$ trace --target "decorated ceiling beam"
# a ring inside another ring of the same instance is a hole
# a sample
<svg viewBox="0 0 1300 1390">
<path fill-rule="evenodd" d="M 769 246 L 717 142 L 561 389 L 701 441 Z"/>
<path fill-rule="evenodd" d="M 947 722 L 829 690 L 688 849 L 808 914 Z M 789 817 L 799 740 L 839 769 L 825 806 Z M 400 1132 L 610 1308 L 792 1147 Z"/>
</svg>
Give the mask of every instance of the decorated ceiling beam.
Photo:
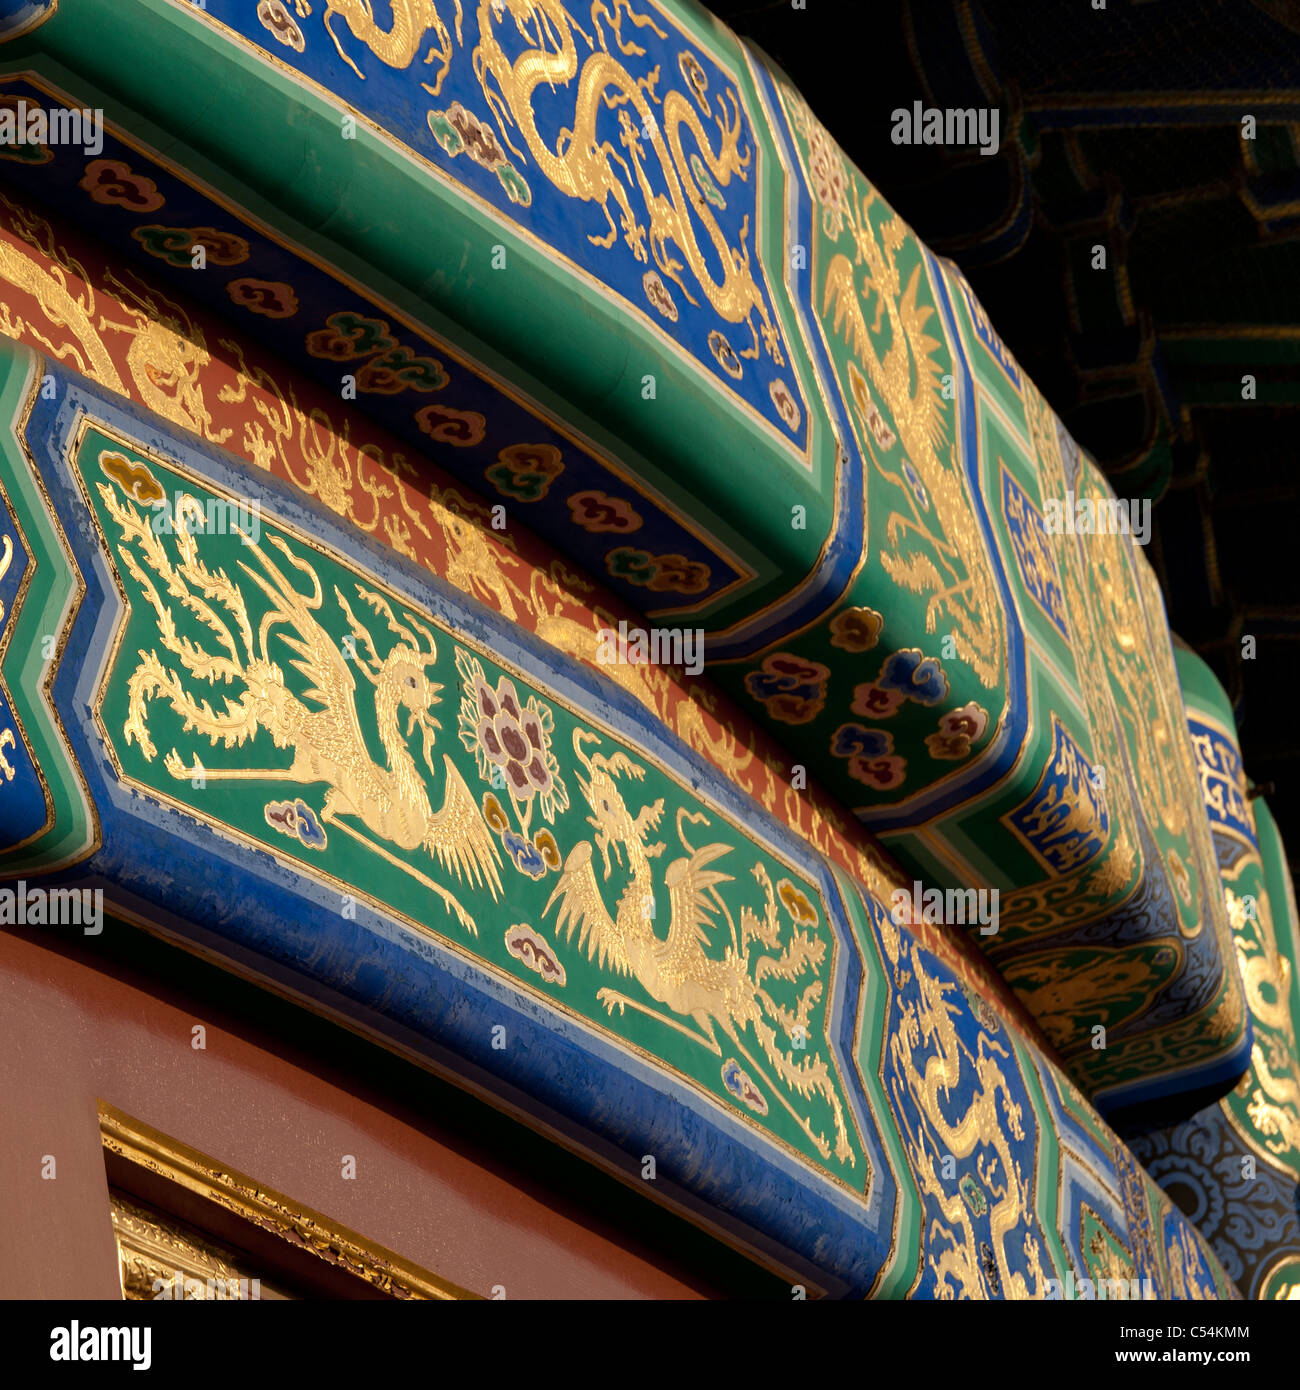
<svg viewBox="0 0 1300 1390">
<path fill-rule="evenodd" d="M 105 913 L 86 908 L 87 935 L 131 923 L 197 950 L 489 1095 L 814 1292 L 884 1296 L 1077 1297 L 1086 1281 L 1121 1281 L 1110 1296 L 1231 1297 L 1236 1293 L 1210 1251 L 1055 1065 L 892 912 L 890 878 L 859 885 L 753 803 L 611 682 L 589 672 L 283 485 L 27 349 L 0 343 L 3 747 L 3 872 L 9 911 L 33 901 L 25 886 L 104 893 Z"/>
<path fill-rule="evenodd" d="M 92 211 L 122 299 L 134 303 L 127 368 L 149 408 L 266 466 L 289 444 L 290 406 L 223 436 L 219 406 L 238 406 L 250 379 L 239 367 L 230 401 L 207 395 L 189 302 L 208 304 L 405 444 L 417 461 L 391 459 L 421 484 L 428 454 L 502 508 L 514 535 L 530 527 L 659 624 L 699 625 L 708 671 L 786 742 L 790 763 L 813 772 L 927 885 L 1002 893 L 998 933 L 978 938 L 1100 1104 L 1235 1077 L 1249 1052 L 1248 1027 L 1206 827 L 1186 813 L 1194 781 L 1161 605 L 1148 565 L 1129 537 L 1053 530 L 1052 507 L 1115 515 L 1104 481 L 1070 445 L 954 270 L 933 258 L 846 160 L 796 92 L 714 19 L 690 5 L 595 4 L 581 16 L 552 0 L 508 0 L 442 16 L 432 4 L 400 9 L 386 31 L 363 4 L 155 0 L 63 0 L 58 7 L 7 3 L 9 41 L 0 46 L 0 119 L 58 107 L 106 113 L 81 146 L 39 137 L 5 152 L 9 185 L 79 223 Z M 46 310 L 66 281 L 31 265 L 60 253 L 14 203 L 8 278 Z M 130 389 L 92 312 L 59 319 L 73 355 L 102 384 Z M 298 483 L 364 525 L 350 475 L 314 462 Z M 482 596 L 508 617 L 517 601 L 488 567 Z M 384 518 L 397 550 L 419 546 L 410 521 Z M 151 53 L 143 68 L 118 61 L 124 51 Z"/>
<path fill-rule="evenodd" d="M 1133 1151 L 1200 1229 L 1246 1298 L 1300 1299 L 1300 946 L 1300 922 L 1283 846 L 1274 820 L 1262 798 L 1250 798 L 1230 701 L 1209 667 L 1193 653 L 1181 648 L 1176 652 L 1206 812 L 1211 826 L 1254 1030 L 1250 1067 L 1227 1096 L 1175 1124 L 1153 1129 L 1149 1125 L 1128 1135 Z"/>
<path fill-rule="evenodd" d="M 706 679 L 643 659 L 603 662 L 601 634 L 638 621 L 634 612 L 520 527 L 501 532 L 490 526 L 490 506 L 425 459 L 414 465 L 392 437 L 293 372 L 246 333 L 233 336 L 209 314 L 166 298 L 150 278 L 127 275 L 82 231 L 0 194 L 0 308 L 13 335 L 49 352 L 181 430 L 228 448 L 256 473 L 269 472 L 370 536 L 431 571 L 473 601 L 481 601 L 570 660 L 581 661 L 611 679 L 736 786 L 845 871 L 861 879 L 896 871 L 887 853 L 815 784 L 793 776 L 789 757 Z M 971 986 L 996 999 L 1041 1043 L 1041 1034 L 1019 1000 L 965 936 L 921 922 L 917 929 Z"/>
</svg>

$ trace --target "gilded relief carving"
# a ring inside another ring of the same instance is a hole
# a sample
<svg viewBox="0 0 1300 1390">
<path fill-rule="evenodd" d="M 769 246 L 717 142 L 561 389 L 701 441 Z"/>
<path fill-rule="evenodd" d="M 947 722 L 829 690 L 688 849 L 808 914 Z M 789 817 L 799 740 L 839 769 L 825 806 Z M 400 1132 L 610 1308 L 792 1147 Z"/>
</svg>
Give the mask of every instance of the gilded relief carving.
<svg viewBox="0 0 1300 1390">
<path fill-rule="evenodd" d="M 848 364 L 846 395 L 883 454 L 901 439 L 905 456 L 892 467 L 880 462 L 876 452 L 864 449 L 877 473 L 900 489 L 907 509 L 891 511 L 885 533 L 889 548 L 879 557 L 888 575 L 903 588 L 926 596 L 925 631 L 935 633 L 941 621 L 951 624 L 957 655 L 969 664 L 985 688 L 1000 680 L 1006 663 L 1005 638 L 992 569 L 957 452 L 950 443 L 942 406 L 942 331 L 934 308 L 920 301 L 924 264 L 914 264 L 904 283 L 898 255 L 910 233 L 898 216 L 884 216 L 876 191 L 845 167 L 843 158 L 797 93 L 784 89 L 795 127 L 809 142 L 809 171 L 823 214 L 823 228 L 834 243 L 816 291 L 816 307 L 855 354 Z M 894 426 L 881 419 L 876 398 L 883 403 Z M 851 241 L 852 251 L 837 249 Z"/>
<path fill-rule="evenodd" d="M 819 914 L 806 895 L 785 879 L 775 888 L 762 864 L 751 867 L 764 901 L 760 912 L 742 904 L 736 918 L 716 889 L 733 878 L 714 866 L 731 850 L 727 843 L 691 844 L 687 824 L 709 826 L 708 817 L 679 810 L 674 830 L 683 855 L 668 864 L 661 879 L 669 902 L 668 935 L 662 940 L 654 929 L 656 877 L 651 861 L 665 854 L 666 842 L 651 840 L 665 809 L 662 797 L 633 814 L 623 793 L 645 777 L 645 769 L 622 754 L 596 752 L 600 739 L 577 730 L 573 740 L 574 755 L 587 771 L 577 782 L 592 811 L 596 835 L 572 849 L 545 909 L 557 908 L 556 928 L 615 975 L 629 976 L 670 1012 L 654 1009 L 611 987 L 602 988 L 596 998 L 611 1013 L 633 1007 L 723 1057 L 719 1032 L 761 1080 L 773 1100 L 787 1110 L 820 1153 L 852 1164 L 855 1160 L 842 1107 L 824 1058 L 805 1048 L 813 1007 L 823 995 L 822 966 L 827 963 L 826 943 L 818 936 Z M 787 1098 L 786 1090 L 801 1102 L 815 1096 L 829 1106 L 833 1118 L 834 1144 Z M 604 881 L 609 880 L 612 859 L 625 868 L 625 881 L 612 917 L 595 872 L 593 851 L 600 851 Z M 764 980 L 803 981 L 791 1006 L 774 1001 Z M 752 1083 L 740 1088 L 734 1061 L 723 1065 L 724 1083 L 755 1109 Z M 702 950 L 718 930 L 721 913 L 731 941 L 721 961 Z M 748 1050 L 740 1033 L 752 1027 L 763 1061 Z"/>
<path fill-rule="evenodd" d="M 833 959 L 830 926 L 817 891 L 677 782 L 488 655 L 455 639 L 444 623 L 368 580 L 365 572 L 266 522 L 236 525 L 200 479 L 86 424 L 77 458 L 127 598 L 127 628 L 95 705 L 104 734 L 135 782 L 199 819 L 323 875 L 502 968 L 509 961 L 537 988 L 553 992 L 655 1056 L 671 1057 L 706 1089 L 773 1127 L 785 1142 L 861 1191 L 867 1168 L 829 1040 L 826 997 Z M 509 930 L 481 933 L 480 926 L 505 898 L 504 870 L 512 871 Z M 667 844 L 655 835 L 668 815 L 682 853 L 663 866 Z M 454 683 L 460 700 L 444 713 L 445 690 Z M 231 784 L 250 789 L 235 798 L 218 794 Z M 683 1036 L 700 1056 L 681 1056 Z"/>
<path fill-rule="evenodd" d="M 150 729 L 149 705 L 164 698 L 190 731 L 228 750 L 239 749 L 264 729 L 276 748 L 292 750 L 292 761 L 285 767 L 212 766 L 200 764 L 196 753 L 168 752 L 163 762 L 172 777 L 326 786 L 317 826 L 309 806 L 297 811 L 293 828 L 306 843 L 325 843 L 326 827 L 337 826 L 435 892 L 466 930 L 477 931 L 473 918 L 450 891 L 384 849 L 377 839 L 407 850 L 426 850 L 459 878 L 500 890 L 499 856 L 473 796 L 450 757 L 439 768 L 432 758 L 441 686 L 428 680 L 425 670 L 438 658 L 434 635 L 412 614 L 397 615 L 381 594 L 357 584 L 351 600 L 336 588 L 333 598 L 346 620 L 349 640 L 340 648 L 315 618 L 326 598 L 314 568 L 277 535 L 269 539 L 307 593 L 295 585 L 262 545 L 243 534 L 242 541 L 259 568 L 240 561 L 237 567 L 270 604 L 254 635 L 240 583 L 204 563 L 200 541 L 206 511 L 190 493 L 177 496 L 170 527 L 176 539 L 174 559 L 144 516 L 106 484 L 99 484 L 100 497 L 120 532 L 118 553 L 157 615 L 159 642 L 172 661 L 144 651 L 128 682 L 129 714 L 122 734 L 151 761 L 157 752 Z M 219 652 L 180 635 L 157 585 L 215 635 Z M 357 674 L 370 686 L 383 761 L 371 755 L 357 712 Z M 218 711 L 188 689 L 181 672 L 193 680 L 243 686 L 243 694 Z M 277 628 L 291 664 L 309 683 L 302 697 L 292 692 L 269 643 Z M 399 641 L 383 643 L 357 617 L 353 605 L 369 607 Z M 434 811 L 427 786 L 440 777 L 444 785 L 441 809 Z M 419 728 L 424 765 L 418 765 L 405 741 Z M 274 802 L 266 809 L 271 825 L 279 813 Z"/>
</svg>

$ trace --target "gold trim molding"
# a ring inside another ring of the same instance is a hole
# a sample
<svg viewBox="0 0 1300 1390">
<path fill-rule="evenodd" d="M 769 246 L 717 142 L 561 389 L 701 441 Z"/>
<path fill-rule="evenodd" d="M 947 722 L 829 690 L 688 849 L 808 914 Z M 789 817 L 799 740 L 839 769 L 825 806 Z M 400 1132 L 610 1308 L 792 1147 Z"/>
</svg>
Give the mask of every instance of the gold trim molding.
<svg viewBox="0 0 1300 1390">
<path fill-rule="evenodd" d="M 403 1300 L 470 1300 L 477 1296 L 437 1276 L 272 1189 L 181 1144 L 101 1101 L 99 1105 L 100 1130 L 105 1151 L 228 1211 L 241 1220 L 358 1279 L 393 1298 Z"/>
<path fill-rule="evenodd" d="M 216 1301 L 281 1300 L 297 1296 L 262 1278 L 230 1251 L 214 1244 L 182 1224 L 110 1190 L 110 1205 L 117 1244 L 123 1298 L 134 1301 L 172 1299 Z"/>
</svg>

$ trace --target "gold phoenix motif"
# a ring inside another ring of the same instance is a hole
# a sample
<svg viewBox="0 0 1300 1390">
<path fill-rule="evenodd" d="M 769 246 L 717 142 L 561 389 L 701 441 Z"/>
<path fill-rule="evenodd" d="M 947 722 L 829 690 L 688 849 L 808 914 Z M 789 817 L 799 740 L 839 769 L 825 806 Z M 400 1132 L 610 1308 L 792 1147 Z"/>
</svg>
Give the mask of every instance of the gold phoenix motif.
<svg viewBox="0 0 1300 1390">
<path fill-rule="evenodd" d="M 178 396 L 152 396 L 152 409 L 187 430 L 209 417 L 198 375 L 212 363 L 197 323 L 187 344 L 178 316 L 155 320 L 169 333 L 144 333 L 131 297 L 145 314 L 161 314 L 162 295 L 136 276 L 138 295 L 107 271 L 108 307 L 128 316 L 129 322 L 118 322 L 101 313 L 87 270 L 63 249 L 46 219 L 0 195 L 0 206 L 8 211 L 7 228 L 30 252 L 0 238 L 0 277 L 35 296 L 48 328 L 72 333 L 59 341 L 17 316 L 0 300 L 0 330 L 17 340 L 28 340 L 108 388 L 130 395 L 101 336 L 112 329 L 126 331 L 136 342 L 159 349 L 156 358 L 138 350 L 130 362 L 140 400 L 145 400 L 145 384 L 166 383 Z M 366 533 L 382 528 L 390 546 L 413 556 L 401 517 L 381 514 L 380 501 L 396 494 L 412 526 L 427 538 L 434 530 L 408 499 L 415 470 L 399 451 L 390 456 L 373 443 L 352 443 L 348 418 L 336 423 L 321 407 L 302 408 L 291 382 L 283 386 L 263 367 L 249 364 L 239 340 L 221 338 L 237 380 L 217 391 L 224 405 L 251 400 L 260 419 L 245 421 L 237 452 L 258 468 L 269 469 L 277 459 L 284 475 L 298 490 L 313 496 Z M 577 620 L 562 613 L 566 599 L 589 592 L 592 586 L 555 560 L 546 573 L 516 556 L 509 562 L 533 578 L 524 597 L 506 563 L 509 538 L 489 535 L 466 519 L 469 508 L 453 489 L 439 490 L 434 484 L 427 497 L 427 517 L 442 533 L 448 548 L 443 568 L 424 562 L 467 594 L 493 599 L 508 618 L 518 600 L 541 639 L 588 664 L 598 665 L 598 628 L 616 626 L 616 619 L 596 608 Z M 721 737 L 711 737 L 695 704 L 700 692 L 673 707 L 669 698 L 674 681 L 662 668 L 621 663 L 600 668 L 678 732 L 695 750 L 717 760 L 730 777 L 740 776 L 756 756 L 726 719 L 720 720 Z M 794 831 L 830 857 L 844 857 L 835 839 L 845 826 L 828 809 L 786 787 L 783 814 Z M 764 755 L 761 802 L 774 812 L 785 764 Z M 886 895 L 891 887 L 877 867 L 856 847 L 849 851 L 857 874 Z M 356 489 L 373 499 L 373 515 L 364 518 L 355 504 Z"/>
<path fill-rule="evenodd" d="M 316 571 L 278 535 L 268 539 L 290 568 L 307 578 L 312 592 L 300 593 L 265 549 L 244 533 L 243 542 L 259 569 L 239 561 L 238 567 L 271 604 L 254 637 L 244 595 L 223 570 L 212 571 L 202 560 L 193 526 L 204 524 L 204 505 L 190 494 L 179 494 L 171 518 L 176 560 L 145 518 L 107 484 L 98 484 L 101 500 L 123 535 L 118 553 L 157 615 L 160 642 L 176 661 L 170 666 L 155 651 L 144 652 L 128 683 L 128 716 L 123 733 L 151 761 L 157 752 L 148 727 L 148 703 L 163 697 L 191 730 L 228 749 L 241 747 L 264 729 L 277 747 L 294 750 L 289 767 L 200 767 L 196 757 L 188 767 L 174 748 L 163 762 L 176 779 L 231 779 L 327 785 L 320 821 L 337 827 L 433 891 L 468 931 L 477 934 L 474 920 L 451 892 L 393 854 L 342 817 L 359 821 L 373 834 L 405 851 L 426 850 L 452 872 L 499 895 L 498 850 L 471 792 L 449 757 L 443 756 L 444 805 L 434 812 L 425 779 L 437 776 L 432 757 L 441 687 L 425 675 L 437 656 L 432 632 L 408 611 L 400 621 L 384 596 L 357 583 L 356 596 L 376 613 L 399 640 L 381 657 L 373 633 L 358 620 L 349 601 L 336 586 L 333 594 L 350 630 L 348 656 L 315 618 L 325 598 Z M 222 650 L 214 653 L 176 631 L 174 616 L 146 570 L 155 574 L 168 595 L 210 629 Z M 358 717 L 355 670 L 372 686 L 375 718 L 385 762 L 372 758 Z M 243 694 L 218 711 L 189 693 L 176 665 L 194 679 L 243 685 Z M 301 699 L 288 688 L 282 667 L 271 656 L 271 638 L 276 629 L 294 667 L 308 682 Z M 418 765 L 405 740 L 419 728 L 425 769 Z M 409 717 L 405 737 L 398 722 L 404 710 Z"/>
<path fill-rule="evenodd" d="M 619 785 L 624 779 L 643 780 L 646 770 L 619 751 L 611 755 L 585 751 L 600 736 L 579 728 L 573 735 L 574 752 L 589 774 L 577 782 L 593 813 L 594 841 L 580 841 L 569 854 L 544 912 L 558 904 L 556 927 L 570 941 L 576 929 L 579 945 L 599 966 L 636 979 L 644 991 L 679 1017 L 654 1009 L 608 987 L 596 995 L 610 1014 L 630 1007 L 676 1030 L 721 1058 L 720 1030 L 825 1158 L 833 1146 L 791 1102 L 768 1074 L 768 1067 L 797 1098 L 821 1097 L 833 1111 L 835 1157 L 856 1164 L 840 1100 L 826 1061 L 810 1052 L 799 1063 L 779 1044 L 775 1024 L 790 1038 L 809 1035 L 811 1011 L 824 991 L 820 978 L 805 985 L 793 1010 L 774 1001 L 763 986 L 767 978 L 794 982 L 810 971 L 816 976 L 826 955 L 826 943 L 795 925 L 786 943 L 771 878 L 760 863 L 751 870 L 764 895 L 762 914 L 742 906 L 737 923 L 715 886 L 732 878 L 713 866 L 731 847 L 718 842 L 694 847 L 686 837 L 685 822 L 709 824 L 704 814 L 678 810 L 675 832 L 686 855 L 670 862 L 663 876 L 671 911 L 668 937 L 660 939 L 653 926 L 654 876 L 651 861 L 664 853 L 665 843 L 649 841 L 665 810 L 662 797 L 633 815 Z M 608 912 L 593 865 L 593 846 L 601 852 L 606 881 L 612 872 L 611 853 L 629 872 L 613 916 Z M 718 910 L 724 915 L 732 938 L 721 961 L 706 954 Z M 767 1067 L 750 1055 L 739 1034 L 752 1025 Z"/>
</svg>

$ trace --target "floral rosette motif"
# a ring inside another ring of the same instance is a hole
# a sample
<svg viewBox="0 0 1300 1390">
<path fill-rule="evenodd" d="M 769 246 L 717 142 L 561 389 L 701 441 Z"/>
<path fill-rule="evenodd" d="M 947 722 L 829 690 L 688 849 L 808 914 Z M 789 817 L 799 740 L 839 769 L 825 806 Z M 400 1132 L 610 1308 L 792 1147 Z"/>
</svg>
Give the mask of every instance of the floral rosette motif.
<svg viewBox="0 0 1300 1390">
<path fill-rule="evenodd" d="M 849 214 L 849 180 L 842 153 L 838 145 L 813 114 L 802 97 L 790 87 L 784 87 L 794 126 L 807 140 L 809 145 L 808 168 L 814 196 L 821 210 L 823 230 L 832 239 L 838 238 Z"/>
<path fill-rule="evenodd" d="M 552 710 L 533 694 L 521 701 L 513 681 L 503 674 L 493 686 L 478 660 L 460 649 L 455 660 L 463 683 L 458 732 L 462 743 L 475 757 L 480 777 L 495 789 L 484 797 L 483 809 L 488 825 L 498 836 L 516 870 L 535 880 L 561 865 L 560 850 L 552 832 L 543 828 L 529 834 L 535 808 L 549 824 L 569 806 L 568 793 L 550 743 L 554 725 Z M 513 821 L 506 809 L 506 800 L 513 812 Z"/>
</svg>

